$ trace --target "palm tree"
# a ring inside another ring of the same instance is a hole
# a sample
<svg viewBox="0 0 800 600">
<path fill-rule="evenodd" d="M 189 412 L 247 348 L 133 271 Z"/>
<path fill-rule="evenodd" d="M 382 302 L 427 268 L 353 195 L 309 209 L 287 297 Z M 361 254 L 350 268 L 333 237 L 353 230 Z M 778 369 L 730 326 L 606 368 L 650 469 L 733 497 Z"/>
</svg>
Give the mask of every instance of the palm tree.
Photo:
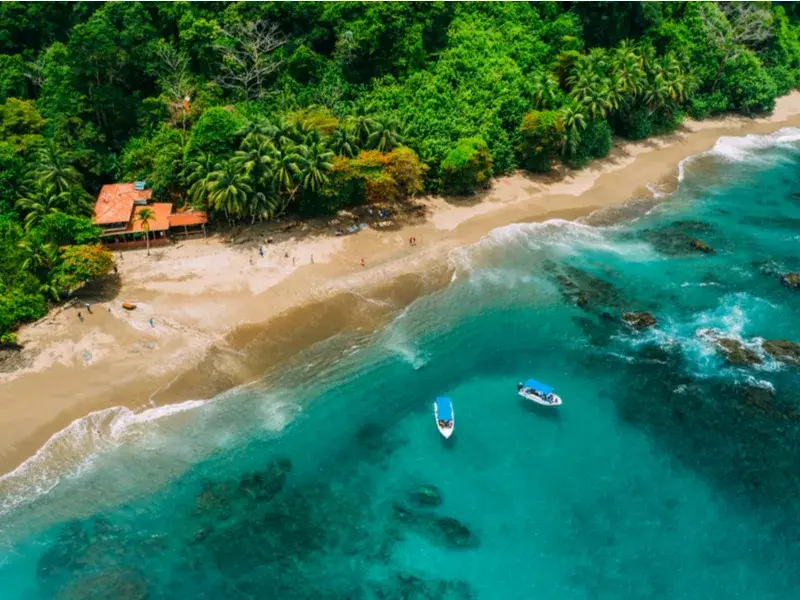
<svg viewBox="0 0 800 600">
<path fill-rule="evenodd" d="M 645 101 L 652 112 L 664 106 L 670 114 L 675 106 L 685 100 L 688 78 L 684 76 L 680 64 L 673 55 L 669 55 L 661 61 L 657 61 L 652 70 L 653 78 L 645 95 Z"/>
<path fill-rule="evenodd" d="M 33 172 L 38 180 L 47 185 L 52 185 L 58 194 L 65 193 L 77 187 L 82 187 L 82 178 L 80 174 L 70 162 L 65 152 L 61 151 L 54 143 L 49 142 L 35 153 L 35 166 Z"/>
<path fill-rule="evenodd" d="M 256 218 L 272 218 L 277 210 L 278 204 L 278 199 L 273 195 L 262 191 L 258 191 L 250 195 L 248 203 L 248 207 L 251 217 L 251 224 L 254 223 Z"/>
<path fill-rule="evenodd" d="M 58 194 L 54 186 L 37 180 L 28 183 L 23 189 L 23 195 L 17 199 L 16 206 L 26 212 L 24 221 L 26 230 L 30 230 L 38 224 L 45 215 L 65 210 L 69 204 L 69 192 Z"/>
<path fill-rule="evenodd" d="M 576 49 L 566 49 L 561 51 L 551 65 L 551 67 L 556 73 L 560 85 L 565 85 L 567 82 L 569 73 L 580 59 L 581 55 Z M 573 36 L 568 36 L 574 40 Z"/>
<path fill-rule="evenodd" d="M 241 143 L 240 150 L 235 153 L 233 160 L 244 168 L 253 186 L 257 188 L 265 184 L 270 175 L 270 167 L 272 163 L 272 154 L 276 151 L 271 141 L 263 135 L 255 134 L 251 134 Z"/>
<path fill-rule="evenodd" d="M 564 107 L 561 112 L 565 130 L 564 140 L 562 146 L 562 152 L 566 152 L 568 148 L 571 155 L 574 153 L 580 140 L 580 135 L 587 125 L 586 117 L 581 106 L 573 103 Z"/>
<path fill-rule="evenodd" d="M 135 220 L 141 224 L 141 228 L 145 233 L 147 253 L 149 257 L 149 244 L 150 222 L 155 220 L 155 215 L 154 210 L 148 207 L 144 207 L 139 210 L 135 218 Z"/>
<path fill-rule="evenodd" d="M 24 257 L 22 264 L 22 268 L 27 271 L 34 273 L 43 273 L 50 269 L 54 263 L 56 258 L 55 253 L 56 249 L 54 245 L 28 239 L 19 242 L 18 245 L 23 251 Z"/>
<path fill-rule="evenodd" d="M 351 158 L 355 157 L 359 151 L 358 141 L 353 128 L 350 124 L 343 124 L 333 132 L 330 141 L 330 146 L 337 155 L 344 156 Z"/>
<path fill-rule="evenodd" d="M 206 209 L 208 176 L 214 171 L 215 164 L 213 156 L 209 153 L 199 152 L 190 159 L 185 168 L 186 178 L 189 185 L 188 197 L 192 203 Z"/>
<path fill-rule="evenodd" d="M 310 146 L 305 146 L 300 149 L 300 153 L 301 159 L 298 166 L 300 170 L 299 177 L 304 188 L 309 189 L 314 192 L 327 185 L 329 179 L 327 173 L 333 169 L 333 164 L 330 162 L 334 154 L 322 142 L 318 142 Z"/>
<path fill-rule="evenodd" d="M 614 107 L 614 102 L 615 97 L 611 92 L 607 82 L 596 75 L 591 75 L 577 80 L 574 85 L 571 96 L 577 103 L 581 104 L 592 119 L 603 117 L 607 114 L 608 110 Z"/>
<path fill-rule="evenodd" d="M 39 292 L 43 295 L 51 298 L 54 302 L 58 302 L 60 298 L 60 288 L 56 285 L 52 279 L 49 279 L 45 282 L 39 285 Z"/>
<path fill-rule="evenodd" d="M 274 136 L 276 131 L 275 126 L 263 117 L 257 117 L 249 122 L 239 131 L 239 135 L 245 138 L 249 137 L 251 135 L 260 135 L 269 138 Z"/>
<path fill-rule="evenodd" d="M 361 146 L 366 145 L 368 139 L 378 124 L 372 116 L 372 106 L 358 106 L 354 112 L 353 116 L 354 134 L 356 139 Z"/>
<path fill-rule="evenodd" d="M 292 145 L 287 145 L 275 151 L 272 156 L 273 163 L 272 174 L 272 180 L 273 188 L 277 194 L 286 192 L 295 186 L 296 179 L 299 173 L 299 162 L 303 159 L 297 147 Z"/>
<path fill-rule="evenodd" d="M 247 204 L 249 195 L 253 191 L 248 177 L 242 165 L 234 160 L 230 160 L 222 165 L 217 165 L 217 169 L 210 174 L 208 188 L 209 199 L 211 207 L 215 210 L 222 210 L 230 222 L 232 216 L 241 216 Z"/>
<path fill-rule="evenodd" d="M 625 40 L 615 49 L 612 59 L 612 67 L 614 85 L 615 89 L 624 94 L 634 98 L 640 94 L 646 84 L 646 75 L 644 69 L 644 61 L 636 46 L 631 41 Z"/>
<path fill-rule="evenodd" d="M 378 150 L 381 152 L 388 152 L 392 150 L 403 143 L 404 137 L 402 133 L 402 126 L 396 119 L 391 118 L 375 122 L 374 129 L 367 139 L 367 147 Z"/>
<path fill-rule="evenodd" d="M 533 85 L 534 89 L 533 98 L 535 107 L 539 110 L 552 108 L 556 105 L 559 91 L 559 84 L 557 78 L 550 74 L 539 73 L 534 78 Z"/>
<path fill-rule="evenodd" d="M 285 146 L 290 146 L 294 144 L 298 138 L 298 134 L 297 127 L 281 116 L 276 119 L 273 123 L 274 129 L 274 134 L 272 140 L 274 146 L 279 149 Z"/>
</svg>

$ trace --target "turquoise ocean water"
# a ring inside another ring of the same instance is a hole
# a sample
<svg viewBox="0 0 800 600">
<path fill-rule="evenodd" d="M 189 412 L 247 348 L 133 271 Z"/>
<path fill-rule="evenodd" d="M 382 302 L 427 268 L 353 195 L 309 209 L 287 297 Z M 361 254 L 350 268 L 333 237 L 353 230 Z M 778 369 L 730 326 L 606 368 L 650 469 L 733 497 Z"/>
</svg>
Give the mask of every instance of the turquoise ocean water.
<svg viewBox="0 0 800 600">
<path fill-rule="evenodd" d="M 214 399 L 134 414 L 111 408 L 76 422 L 21 468 L 0 480 L 0 595 L 4 600 L 58 598 L 493 599 L 790 599 L 800 594 L 800 369 L 775 361 L 762 350 L 761 340 L 786 339 L 800 343 L 800 292 L 781 286 L 780 273 L 800 270 L 800 129 L 785 129 L 770 136 L 721 139 L 712 152 L 683 162 L 680 188 L 658 205 L 631 209 L 625 221 L 606 226 L 558 221 L 507 226 L 451 256 L 456 272 L 448 288 L 418 300 L 377 333 L 333 340 L 306 351 L 289 369 Z M 565 402 L 559 409 L 539 408 L 516 396 L 516 382 L 530 376 L 555 385 Z M 457 432 L 445 443 L 436 431 L 430 403 L 437 394 L 453 397 Z M 754 352 L 761 364 L 732 366 L 720 353 L 713 337 L 730 337 Z M 652 312 L 658 325 L 639 333 L 619 322 L 623 311 Z M 696 237 L 717 250 L 711 255 L 691 249 Z"/>
</svg>

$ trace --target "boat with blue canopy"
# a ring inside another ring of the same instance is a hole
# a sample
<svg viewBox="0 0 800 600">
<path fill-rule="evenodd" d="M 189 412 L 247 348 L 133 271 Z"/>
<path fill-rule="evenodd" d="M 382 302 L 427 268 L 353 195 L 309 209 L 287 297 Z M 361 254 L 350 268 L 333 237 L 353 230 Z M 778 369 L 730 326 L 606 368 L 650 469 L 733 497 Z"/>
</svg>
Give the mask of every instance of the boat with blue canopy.
<svg viewBox="0 0 800 600">
<path fill-rule="evenodd" d="M 563 403 L 561 398 L 554 393 L 554 388 L 548 385 L 531 378 L 522 383 L 518 383 L 518 394 L 524 398 L 545 406 L 557 406 Z"/>
<path fill-rule="evenodd" d="M 448 397 L 437 397 L 433 404 L 435 417 L 438 430 L 445 439 L 449 438 L 454 431 L 454 413 L 451 399 Z"/>
</svg>

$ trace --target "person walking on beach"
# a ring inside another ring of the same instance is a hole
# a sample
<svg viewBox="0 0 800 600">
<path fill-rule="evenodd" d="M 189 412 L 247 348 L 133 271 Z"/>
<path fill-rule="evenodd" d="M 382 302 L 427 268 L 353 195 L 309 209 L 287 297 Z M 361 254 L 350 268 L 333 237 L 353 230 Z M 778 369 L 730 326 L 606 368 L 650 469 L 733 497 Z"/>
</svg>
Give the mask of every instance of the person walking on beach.
<svg viewBox="0 0 800 600">
<path fill-rule="evenodd" d="M 310 256 L 310 263 L 313 264 L 314 264 L 314 257 L 312 253 Z"/>
<path fill-rule="evenodd" d="M 150 318 L 149 321 L 150 326 L 153 327 L 154 327 L 154 322 L 153 318 Z"/>
<path fill-rule="evenodd" d="M 296 257 L 292 257 L 292 260 L 293 266 L 296 266 Z"/>
<path fill-rule="evenodd" d="M 253 259 L 252 257 L 249 257 L 249 261 L 251 266 L 254 264 Z"/>
<path fill-rule="evenodd" d="M 83 316 L 81 312 L 79 311 L 77 314 L 78 319 L 82 322 L 84 321 Z"/>
<path fill-rule="evenodd" d="M 86 310 L 88 314 L 92 314 L 91 306 L 90 303 L 86 302 L 85 305 Z"/>
<path fill-rule="evenodd" d="M 361 259 L 360 263 L 362 267 L 365 267 L 365 262 L 364 258 L 361 258 Z"/>
<path fill-rule="evenodd" d="M 262 257 L 264 256 L 263 247 L 260 247 L 259 250 L 260 257 Z"/>
</svg>

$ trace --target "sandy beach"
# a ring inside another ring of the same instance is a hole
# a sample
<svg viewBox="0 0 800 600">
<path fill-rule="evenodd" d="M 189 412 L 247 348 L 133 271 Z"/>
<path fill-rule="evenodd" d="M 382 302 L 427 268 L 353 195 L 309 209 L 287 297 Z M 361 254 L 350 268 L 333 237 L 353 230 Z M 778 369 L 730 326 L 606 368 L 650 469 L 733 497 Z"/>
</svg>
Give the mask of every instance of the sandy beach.
<svg viewBox="0 0 800 600">
<path fill-rule="evenodd" d="M 117 256 L 119 278 L 84 292 L 74 305 L 56 309 L 44 319 L 19 331 L 24 350 L 0 366 L 0 474 L 11 471 L 71 422 L 91 412 L 113 406 L 124 406 L 136 411 L 168 403 L 207 398 L 236 385 L 262 377 L 267 368 L 281 364 L 302 349 L 347 329 L 371 330 L 419 296 L 447 284 L 453 274 L 449 256 L 454 249 L 474 243 L 495 228 L 512 223 L 578 218 L 637 199 L 653 202 L 653 188 L 666 192 L 676 187 L 680 160 L 709 150 L 722 135 L 766 134 L 787 126 L 800 126 L 800 91 L 780 99 L 772 116 L 756 119 L 737 117 L 686 123 L 675 133 L 634 143 L 619 141 L 609 156 L 581 170 L 538 175 L 521 172 L 495 179 L 490 189 L 475 198 L 421 198 L 426 217 L 411 214 L 386 230 L 370 227 L 343 238 L 332 235 L 339 224 L 299 224 L 290 230 L 254 228 L 235 233 L 231 244 L 229 233 L 185 241 L 172 246 L 126 252 Z M 122 308 L 123 301 L 137 304 L 132 312 Z M 340 224 L 349 225 L 346 215 L 337 218 Z M 91 302 L 91 315 L 82 305 Z"/>
</svg>

